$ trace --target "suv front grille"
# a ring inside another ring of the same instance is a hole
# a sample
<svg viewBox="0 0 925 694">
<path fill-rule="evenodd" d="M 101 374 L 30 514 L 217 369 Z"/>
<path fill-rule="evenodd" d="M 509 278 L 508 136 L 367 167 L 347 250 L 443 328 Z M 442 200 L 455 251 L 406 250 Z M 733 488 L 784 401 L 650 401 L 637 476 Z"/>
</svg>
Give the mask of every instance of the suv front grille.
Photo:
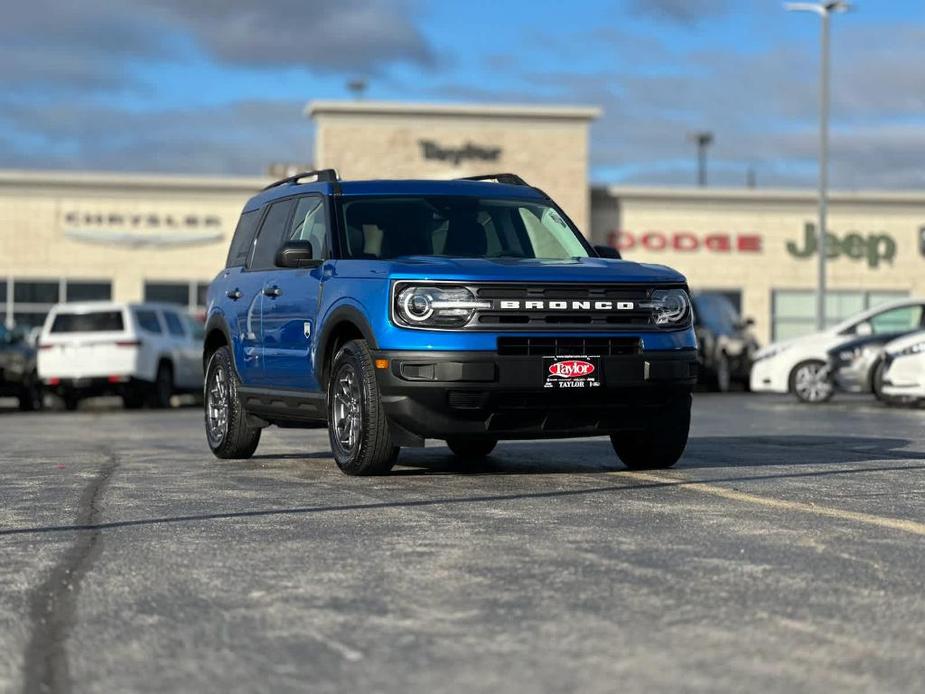
<svg viewBox="0 0 925 694">
<path fill-rule="evenodd" d="M 652 324 L 651 311 L 638 306 L 648 298 L 655 287 L 636 285 L 541 285 L 513 284 L 481 284 L 468 286 L 480 300 L 491 301 L 493 307 L 478 310 L 467 328 L 495 329 L 560 329 L 572 327 L 587 330 L 637 329 Z"/>
<path fill-rule="evenodd" d="M 502 356 L 607 356 L 637 354 L 641 352 L 641 342 L 639 338 L 551 337 L 500 337 L 497 341 L 497 353 Z"/>
</svg>

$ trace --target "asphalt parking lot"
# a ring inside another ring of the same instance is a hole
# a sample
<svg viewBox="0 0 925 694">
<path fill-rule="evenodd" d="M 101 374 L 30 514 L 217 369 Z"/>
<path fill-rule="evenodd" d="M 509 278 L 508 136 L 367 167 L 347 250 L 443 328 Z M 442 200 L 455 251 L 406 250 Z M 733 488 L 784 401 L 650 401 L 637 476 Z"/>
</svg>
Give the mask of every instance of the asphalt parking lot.
<svg viewBox="0 0 925 694">
<path fill-rule="evenodd" d="M 0 414 L 0 690 L 51 691 L 573 692 L 692 691 L 923 691 L 925 679 L 925 411 L 887 409 L 862 400 L 841 399 L 820 409 L 795 406 L 789 400 L 742 395 L 696 395 L 692 441 L 680 466 L 662 473 L 625 473 L 606 439 L 502 444 L 482 469 L 460 469 L 441 444 L 404 454 L 391 477 L 358 479 L 341 476 L 331 460 L 325 431 L 267 431 L 255 459 L 239 462 L 215 461 L 205 448 L 199 411 Z"/>
</svg>

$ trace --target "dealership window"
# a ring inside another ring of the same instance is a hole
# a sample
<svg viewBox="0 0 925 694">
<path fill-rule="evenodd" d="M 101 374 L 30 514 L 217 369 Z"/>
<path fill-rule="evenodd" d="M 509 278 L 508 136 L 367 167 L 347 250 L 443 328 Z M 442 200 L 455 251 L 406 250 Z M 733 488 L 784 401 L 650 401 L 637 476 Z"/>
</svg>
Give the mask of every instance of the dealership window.
<svg viewBox="0 0 925 694">
<path fill-rule="evenodd" d="M 776 341 L 783 340 L 815 332 L 815 293 L 811 290 L 774 290 L 772 306 L 772 338 Z M 907 297 L 909 293 L 900 291 L 828 291 L 826 297 L 826 326 L 830 327 L 862 311 L 890 301 Z"/>
<path fill-rule="evenodd" d="M 112 287 L 110 282 L 69 281 L 66 282 L 66 301 L 70 302 L 89 301 L 109 301 L 112 297 Z"/>
<path fill-rule="evenodd" d="M 209 283 L 193 281 L 187 282 L 167 282 L 147 281 L 144 285 L 144 301 L 149 302 L 155 302 L 173 304 L 185 307 L 189 310 L 201 309 L 205 307 Z"/>
<path fill-rule="evenodd" d="M 11 326 L 29 328 L 41 326 L 51 308 L 59 302 L 76 301 L 107 300 L 111 299 L 111 282 L 98 280 L 38 279 L 22 279 L 13 277 L 0 282 L 0 320 Z"/>
</svg>

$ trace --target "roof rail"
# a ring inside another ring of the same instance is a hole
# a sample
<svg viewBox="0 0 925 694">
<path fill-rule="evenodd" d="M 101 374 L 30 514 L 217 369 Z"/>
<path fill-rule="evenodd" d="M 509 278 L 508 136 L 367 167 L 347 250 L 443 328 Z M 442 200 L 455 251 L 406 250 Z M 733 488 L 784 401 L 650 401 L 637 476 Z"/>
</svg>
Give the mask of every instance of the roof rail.
<svg viewBox="0 0 925 694">
<path fill-rule="evenodd" d="M 332 169 L 323 169 L 301 172 L 296 174 L 276 181 L 268 185 L 260 190 L 265 191 L 281 185 L 292 183 L 296 183 L 301 179 L 311 176 L 315 176 L 318 182 L 338 182 L 338 176 L 336 170 Z"/>
<path fill-rule="evenodd" d="M 530 186 L 526 181 L 516 174 L 510 173 L 497 173 L 493 174 L 487 174 L 460 178 L 456 180 L 485 181 L 493 181 L 504 184 Z"/>
</svg>

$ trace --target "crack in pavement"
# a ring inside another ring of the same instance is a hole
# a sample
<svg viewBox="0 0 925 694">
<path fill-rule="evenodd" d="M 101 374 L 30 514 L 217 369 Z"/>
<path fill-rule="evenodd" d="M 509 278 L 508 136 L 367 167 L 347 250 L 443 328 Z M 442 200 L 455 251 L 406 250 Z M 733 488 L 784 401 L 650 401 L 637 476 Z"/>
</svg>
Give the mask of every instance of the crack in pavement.
<svg viewBox="0 0 925 694">
<path fill-rule="evenodd" d="M 78 532 L 74 542 L 55 565 L 44 582 L 33 591 L 30 597 L 30 615 L 33 628 L 24 654 L 23 673 L 23 690 L 26 694 L 71 692 L 71 683 L 66 648 L 66 643 L 75 620 L 77 602 L 81 581 L 101 551 L 101 530 L 95 528 Z M 98 518 L 102 496 L 119 464 L 114 453 L 107 452 L 107 460 L 83 490 L 78 502 L 76 524 L 93 526 Z"/>
</svg>

